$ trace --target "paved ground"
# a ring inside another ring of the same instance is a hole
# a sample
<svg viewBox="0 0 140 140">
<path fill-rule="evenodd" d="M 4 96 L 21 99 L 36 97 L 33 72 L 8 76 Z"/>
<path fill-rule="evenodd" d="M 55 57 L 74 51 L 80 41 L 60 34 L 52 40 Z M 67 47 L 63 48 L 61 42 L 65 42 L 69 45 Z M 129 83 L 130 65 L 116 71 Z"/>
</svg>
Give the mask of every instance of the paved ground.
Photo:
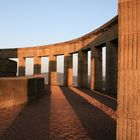
<svg viewBox="0 0 140 140">
<path fill-rule="evenodd" d="M 103 95 L 99 93 L 92 93 L 87 90 L 82 90 L 75 88 L 70 88 L 55 86 L 51 86 L 50 93 L 46 95 L 41 99 L 30 104 L 25 106 L 20 106 L 2 110 L 0 110 L 0 140 L 115 140 L 116 130 L 116 103 L 115 99 Z"/>
</svg>

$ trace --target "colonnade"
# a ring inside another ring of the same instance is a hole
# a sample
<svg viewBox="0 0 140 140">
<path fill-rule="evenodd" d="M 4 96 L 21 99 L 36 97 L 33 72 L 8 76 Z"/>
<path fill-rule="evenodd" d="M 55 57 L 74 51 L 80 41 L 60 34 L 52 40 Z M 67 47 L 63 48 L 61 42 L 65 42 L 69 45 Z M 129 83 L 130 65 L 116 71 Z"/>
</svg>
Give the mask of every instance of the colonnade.
<svg viewBox="0 0 140 140">
<path fill-rule="evenodd" d="M 117 41 L 110 41 L 105 43 L 98 46 L 93 46 L 92 45 L 90 49 L 81 50 L 75 53 L 78 53 L 78 70 L 77 81 L 78 87 L 86 88 L 90 88 L 93 92 L 93 90 L 103 91 L 103 86 L 102 67 L 102 47 L 106 46 L 106 82 L 105 84 L 106 88 L 104 92 L 106 92 L 116 94 L 117 90 L 117 50 L 118 46 Z M 62 55 L 64 55 L 64 77 L 63 82 L 64 80 L 64 86 L 73 86 L 73 63 L 72 65 L 73 57 L 73 53 L 67 53 Z M 58 85 L 57 80 L 57 70 L 56 66 L 57 62 L 57 55 L 49 55 L 49 76 L 48 83 L 51 85 Z M 43 56 L 34 56 L 34 75 L 42 74 L 41 73 L 41 57 L 45 57 Z M 19 57 L 18 69 L 19 71 L 18 72 L 19 76 L 24 76 L 25 74 L 25 57 Z M 91 52 L 91 65 L 90 70 L 91 68 L 90 81 L 90 87 L 88 87 L 88 51 L 90 50 Z"/>
</svg>

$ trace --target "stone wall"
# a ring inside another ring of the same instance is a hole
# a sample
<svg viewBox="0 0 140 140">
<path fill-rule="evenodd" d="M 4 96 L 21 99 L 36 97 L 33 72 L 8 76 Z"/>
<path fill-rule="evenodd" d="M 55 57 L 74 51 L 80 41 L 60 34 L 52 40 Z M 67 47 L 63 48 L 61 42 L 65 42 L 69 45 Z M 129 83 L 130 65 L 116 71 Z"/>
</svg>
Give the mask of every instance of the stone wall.
<svg viewBox="0 0 140 140">
<path fill-rule="evenodd" d="M 44 91 L 44 78 L 40 77 L 34 77 L 30 78 L 26 77 L 12 78 L 7 77 L 5 78 L 0 78 L 0 108 L 4 108 L 6 107 L 18 105 L 23 103 L 27 103 L 33 100 L 37 99 L 43 95 Z"/>
<path fill-rule="evenodd" d="M 11 77 L 16 76 L 17 70 L 17 63 L 14 61 L 8 59 L 0 58 L 0 77 L 9 77 L 13 76 Z"/>
</svg>

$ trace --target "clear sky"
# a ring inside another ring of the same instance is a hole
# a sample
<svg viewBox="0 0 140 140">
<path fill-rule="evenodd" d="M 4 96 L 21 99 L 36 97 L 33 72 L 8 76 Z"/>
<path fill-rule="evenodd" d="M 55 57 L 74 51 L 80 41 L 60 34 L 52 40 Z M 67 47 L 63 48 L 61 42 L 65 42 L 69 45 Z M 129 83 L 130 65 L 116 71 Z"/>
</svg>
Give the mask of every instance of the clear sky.
<svg viewBox="0 0 140 140">
<path fill-rule="evenodd" d="M 0 48 L 5 48 L 26 47 L 40 45 L 50 44 L 70 40 L 79 37 L 95 29 L 103 24 L 116 15 L 117 15 L 117 0 L 0 0 Z"/>
</svg>

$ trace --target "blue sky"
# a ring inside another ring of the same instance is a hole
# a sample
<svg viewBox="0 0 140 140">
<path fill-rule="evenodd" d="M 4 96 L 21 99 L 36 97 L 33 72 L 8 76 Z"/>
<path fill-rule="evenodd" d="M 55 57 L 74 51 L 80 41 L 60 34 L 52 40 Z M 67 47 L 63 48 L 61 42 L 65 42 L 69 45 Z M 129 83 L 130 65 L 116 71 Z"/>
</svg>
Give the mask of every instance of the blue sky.
<svg viewBox="0 0 140 140">
<path fill-rule="evenodd" d="M 0 48 L 28 47 L 32 46 L 50 44 L 70 40 L 81 36 L 95 29 L 103 24 L 116 15 L 117 15 L 117 0 L 0 0 Z"/>
</svg>

